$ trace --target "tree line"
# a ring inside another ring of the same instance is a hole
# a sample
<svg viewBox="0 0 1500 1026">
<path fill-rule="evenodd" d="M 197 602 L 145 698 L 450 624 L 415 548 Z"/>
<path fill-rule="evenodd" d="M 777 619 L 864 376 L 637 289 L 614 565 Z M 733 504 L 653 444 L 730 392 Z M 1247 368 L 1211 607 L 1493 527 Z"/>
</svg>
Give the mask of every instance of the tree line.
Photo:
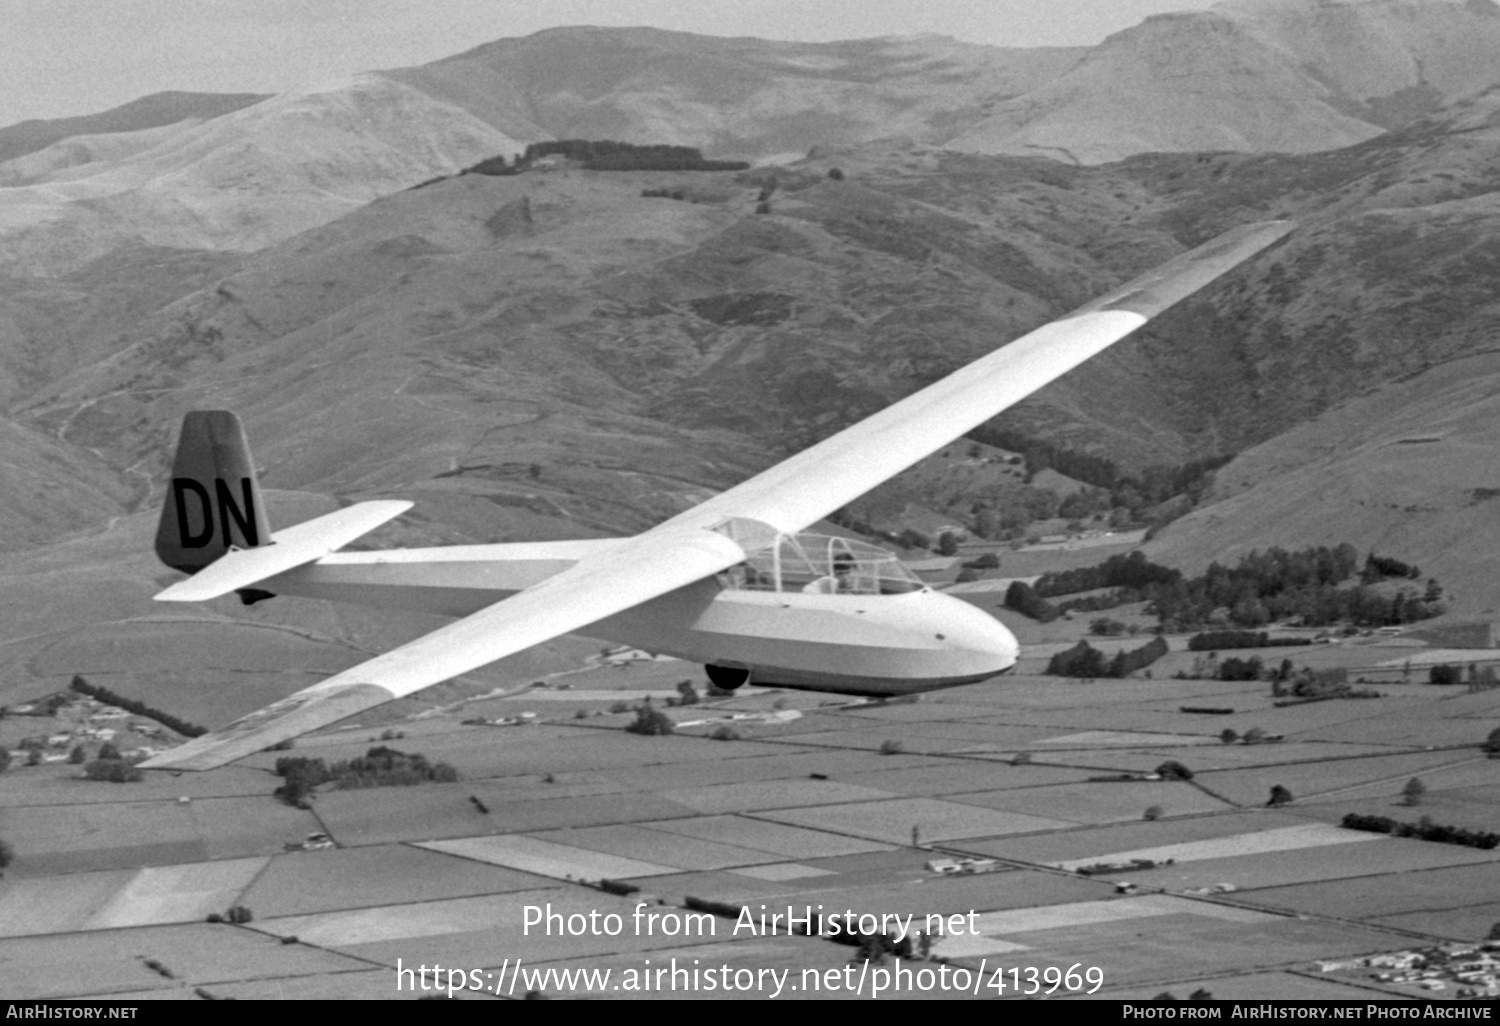
<svg viewBox="0 0 1500 1026">
<path fill-rule="evenodd" d="M 90 684 L 79 675 L 75 675 L 69 685 L 70 689 L 94 698 L 100 702 L 120 708 L 136 715 L 151 719 L 186 737 L 197 737 L 207 733 L 207 729 L 146 705 L 142 702 L 119 695 L 104 687 Z"/>
<path fill-rule="evenodd" d="M 1346 622 L 1361 626 L 1386 626 L 1413 622 L 1442 614 L 1443 606 L 1435 599 L 1441 592 L 1434 581 L 1422 597 L 1403 590 L 1393 595 L 1362 584 L 1341 588 L 1359 566 L 1356 548 L 1345 542 L 1335 547 L 1319 546 L 1293 551 L 1277 548 L 1251 552 L 1230 568 L 1213 562 L 1201 577 L 1148 589 L 1150 600 L 1165 629 L 1174 630 L 1214 622 L 1216 616 L 1243 628 L 1257 628 L 1273 621 L 1297 617 L 1309 626 L 1323 626 Z"/>
<path fill-rule="evenodd" d="M 1188 646 L 1189 651 L 1209 651 L 1286 646 L 1304 646 L 1311 643 L 1309 639 L 1298 637 L 1271 637 L 1265 632 L 1224 630 L 1198 633 L 1189 639 Z"/>
<path fill-rule="evenodd" d="M 339 790 L 391 786 L 407 786 L 432 782 L 454 782 L 459 778 L 456 769 L 445 762 L 431 763 L 421 754 L 409 754 L 384 746 L 369 748 L 365 756 L 335 762 L 330 766 L 322 758 L 286 757 L 277 759 L 274 772 L 286 782 L 274 792 L 276 797 L 293 806 L 302 804 L 314 787 L 332 781 Z"/>
<path fill-rule="evenodd" d="M 611 140 L 570 139 L 533 142 L 510 163 L 505 155 L 488 158 L 466 169 L 463 173 L 501 176 L 521 173 L 537 161 L 549 156 L 558 155 L 580 163 L 585 170 L 602 171 L 739 171 L 751 168 L 749 162 L 706 159 L 698 148 L 665 144 L 635 144 Z"/>
<path fill-rule="evenodd" d="M 1111 659 L 1084 641 L 1053 656 L 1045 672 L 1050 675 L 1084 678 L 1123 678 L 1154 663 L 1168 652 L 1167 642 L 1160 636 L 1140 647 L 1129 651 L 1120 651 Z"/>
<path fill-rule="evenodd" d="M 1400 837 L 1414 837 L 1425 840 L 1473 847 L 1486 850 L 1500 846 L 1500 834 L 1436 824 L 1424 816 L 1417 824 L 1403 823 L 1389 817 L 1348 813 L 1341 823 L 1344 828 L 1391 834 Z"/>
<path fill-rule="evenodd" d="M 1294 551 L 1277 548 L 1251 552 L 1232 567 L 1213 562 L 1201 576 L 1186 579 L 1180 572 L 1148 562 L 1139 552 L 1113 557 L 1099 565 L 1042 576 L 1034 588 L 1018 581 L 1011 585 L 1003 602 L 1006 607 L 1043 622 L 1059 616 L 1063 607 L 1101 609 L 1127 601 L 1148 601 L 1163 630 L 1177 631 L 1214 623 L 1227 623 L 1250 630 L 1277 620 L 1298 617 L 1308 626 L 1323 626 L 1346 622 L 1361 626 L 1386 626 L 1413 622 L 1442 614 L 1441 587 L 1432 579 L 1422 595 L 1403 589 L 1392 595 L 1365 584 L 1341 587 L 1360 566 L 1356 549 L 1345 542 L 1337 546 L 1316 546 Z M 1115 586 L 1117 592 L 1059 606 L 1048 602 L 1046 597 Z"/>
<path fill-rule="evenodd" d="M 1178 466 L 1152 465 L 1135 474 L 1128 474 L 1108 458 L 1081 452 L 1021 432 L 983 425 L 966 436 L 981 443 L 1021 454 L 1025 459 L 1028 480 L 1043 469 L 1051 468 L 1073 479 L 1109 492 L 1113 505 L 1137 509 L 1160 504 L 1178 495 L 1187 495 L 1196 504 L 1211 486 L 1213 472 L 1233 458 L 1233 454 L 1219 454 L 1192 460 Z"/>
<path fill-rule="evenodd" d="M 1183 577 L 1180 571 L 1150 562 L 1139 549 L 1126 555 L 1116 555 L 1095 566 L 1043 574 L 1037 581 L 1034 587 L 1036 594 L 1044 598 L 1105 588 L 1127 588 L 1139 592 L 1152 585 L 1179 583 Z"/>
</svg>

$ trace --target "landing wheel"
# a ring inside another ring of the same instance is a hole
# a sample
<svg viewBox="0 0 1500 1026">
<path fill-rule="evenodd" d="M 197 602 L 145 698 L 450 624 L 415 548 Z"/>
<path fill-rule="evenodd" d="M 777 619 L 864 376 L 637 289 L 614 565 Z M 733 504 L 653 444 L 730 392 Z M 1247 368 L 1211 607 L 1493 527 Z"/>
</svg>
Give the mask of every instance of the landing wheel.
<svg viewBox="0 0 1500 1026">
<path fill-rule="evenodd" d="M 735 690 L 749 681 L 751 674 L 750 669 L 717 666 L 713 665 L 705 665 L 705 672 L 710 682 L 718 689 L 729 691 Z"/>
</svg>

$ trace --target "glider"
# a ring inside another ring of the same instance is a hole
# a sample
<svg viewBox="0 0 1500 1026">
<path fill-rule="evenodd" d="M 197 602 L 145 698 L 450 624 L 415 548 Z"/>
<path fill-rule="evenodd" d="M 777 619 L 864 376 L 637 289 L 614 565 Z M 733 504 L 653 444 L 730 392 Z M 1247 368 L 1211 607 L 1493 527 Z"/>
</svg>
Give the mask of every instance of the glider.
<svg viewBox="0 0 1500 1026">
<path fill-rule="evenodd" d="M 164 563 L 193 575 L 155 596 L 161 601 L 203 601 L 236 592 L 248 603 L 279 594 L 441 613 L 458 621 L 336 675 L 140 764 L 147 768 L 207 770 L 448 679 L 563 634 L 575 632 L 705 664 L 710 681 L 727 689 L 747 682 L 851 694 L 896 695 L 985 680 L 1013 667 L 1019 648 L 1006 627 L 976 607 L 923 586 L 890 552 L 856 541 L 799 532 L 1092 357 L 1292 230 L 1290 222 L 1265 222 L 1235 228 L 685 512 L 633 538 L 347 552 L 338 549 L 411 507 L 406 501 L 365 501 L 273 534 L 260 496 L 243 429 L 228 411 L 193 411 L 185 417 L 155 547 Z"/>
</svg>

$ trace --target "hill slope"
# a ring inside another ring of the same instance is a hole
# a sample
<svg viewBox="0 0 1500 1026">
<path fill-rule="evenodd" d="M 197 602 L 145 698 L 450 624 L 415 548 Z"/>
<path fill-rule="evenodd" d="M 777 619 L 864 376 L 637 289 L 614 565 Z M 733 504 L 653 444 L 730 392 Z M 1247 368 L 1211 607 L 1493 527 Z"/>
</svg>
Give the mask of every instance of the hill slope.
<svg viewBox="0 0 1500 1026">
<path fill-rule="evenodd" d="M 949 141 L 954 148 L 985 153 L 1036 153 L 1084 163 L 1101 163 L 1144 152 L 1237 151 L 1313 152 L 1349 146 L 1482 91 L 1500 80 L 1500 7 L 1487 0 L 1327 0 L 1236 0 L 1208 10 L 1159 15 L 1105 40 L 1071 71 L 1023 95 L 998 105 L 987 119 Z"/>
</svg>

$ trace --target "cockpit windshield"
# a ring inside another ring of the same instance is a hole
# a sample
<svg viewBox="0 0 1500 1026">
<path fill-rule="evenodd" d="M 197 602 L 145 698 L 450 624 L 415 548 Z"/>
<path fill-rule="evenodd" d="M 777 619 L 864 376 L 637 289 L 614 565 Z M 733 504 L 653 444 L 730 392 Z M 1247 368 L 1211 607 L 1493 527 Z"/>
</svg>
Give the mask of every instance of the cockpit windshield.
<svg viewBox="0 0 1500 1026">
<path fill-rule="evenodd" d="M 922 589 L 925 585 L 890 552 L 859 541 L 826 535 L 801 533 L 778 535 L 772 544 L 749 550 L 745 561 L 718 575 L 721 584 L 729 590 L 797 591 L 812 593 L 874 595 L 903 593 Z"/>
</svg>

